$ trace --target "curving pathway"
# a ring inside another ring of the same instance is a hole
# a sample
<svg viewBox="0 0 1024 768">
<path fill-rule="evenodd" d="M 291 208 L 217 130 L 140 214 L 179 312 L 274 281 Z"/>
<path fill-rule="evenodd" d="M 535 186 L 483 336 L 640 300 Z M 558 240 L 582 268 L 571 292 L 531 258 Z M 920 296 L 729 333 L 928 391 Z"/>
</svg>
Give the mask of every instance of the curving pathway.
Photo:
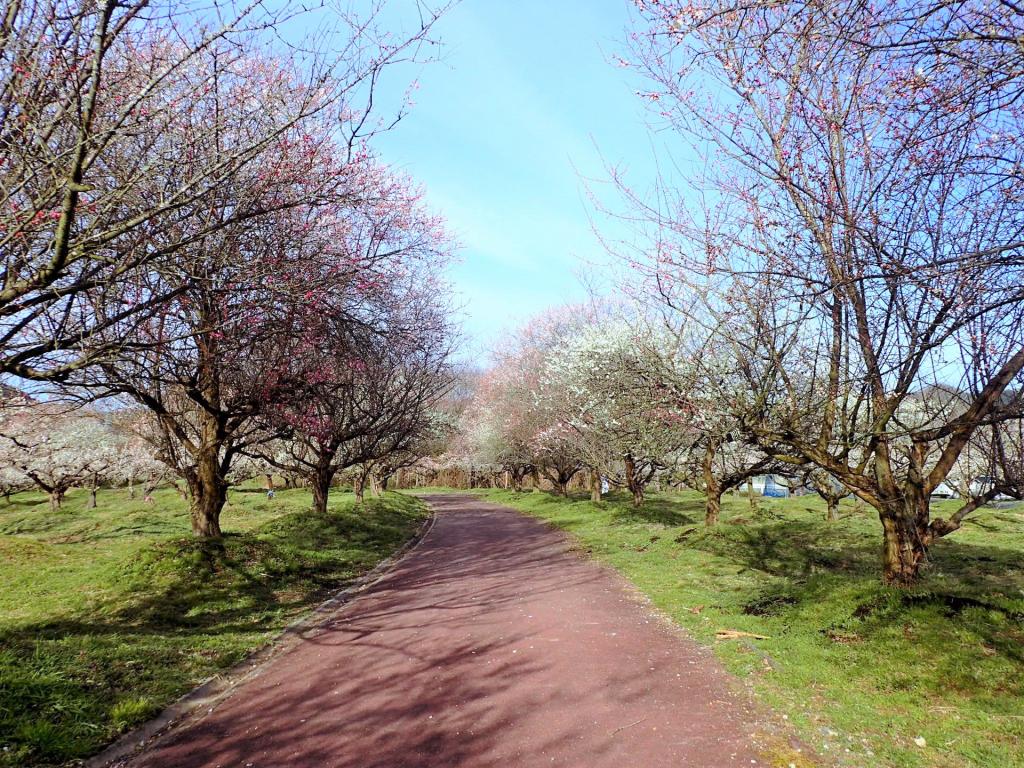
<svg viewBox="0 0 1024 768">
<path fill-rule="evenodd" d="M 730 694 L 727 678 L 706 651 L 649 613 L 615 574 L 570 552 L 566 537 L 519 513 L 465 496 L 428 496 L 438 515 L 431 531 L 385 578 L 333 615 L 202 718 L 178 727 L 130 764 L 155 768 L 213 766 L 341 768 L 530 768 L 541 765 L 604 768 L 764 765 L 750 739 L 752 717 L 741 700 Z"/>
</svg>

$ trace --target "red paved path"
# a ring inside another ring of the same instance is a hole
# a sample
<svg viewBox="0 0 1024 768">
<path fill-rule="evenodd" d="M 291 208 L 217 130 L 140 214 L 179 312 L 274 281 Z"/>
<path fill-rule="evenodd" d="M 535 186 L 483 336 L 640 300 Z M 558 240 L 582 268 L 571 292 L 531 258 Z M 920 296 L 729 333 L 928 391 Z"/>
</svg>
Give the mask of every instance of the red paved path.
<svg viewBox="0 0 1024 768">
<path fill-rule="evenodd" d="M 211 766 L 380 768 L 569 766 L 591 768 L 763 765 L 749 742 L 745 708 L 728 693 L 725 677 L 705 651 L 659 620 L 628 594 L 624 583 L 612 573 L 567 551 L 566 538 L 515 512 L 465 497 L 437 496 L 429 499 L 439 513 L 431 531 L 393 572 L 245 684 L 204 719 L 175 731 L 135 762 L 134 766 Z"/>
</svg>

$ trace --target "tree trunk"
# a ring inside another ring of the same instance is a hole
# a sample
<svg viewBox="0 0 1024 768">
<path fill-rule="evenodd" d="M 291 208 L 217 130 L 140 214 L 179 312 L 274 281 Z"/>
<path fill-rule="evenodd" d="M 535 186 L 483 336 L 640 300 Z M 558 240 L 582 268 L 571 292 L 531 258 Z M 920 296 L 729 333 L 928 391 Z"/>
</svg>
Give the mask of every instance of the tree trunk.
<svg viewBox="0 0 1024 768">
<path fill-rule="evenodd" d="M 601 484 L 601 480 L 600 473 L 596 470 L 592 470 L 590 479 L 591 489 L 591 501 L 594 503 L 600 503 L 602 499 Z"/>
<path fill-rule="evenodd" d="M 98 475 L 94 473 L 89 489 L 90 493 L 90 497 L 85 508 L 89 509 L 93 509 L 97 508 L 98 479 Z"/>
<path fill-rule="evenodd" d="M 708 527 L 713 527 L 717 525 L 720 517 L 721 502 L 722 492 L 716 484 L 714 487 L 708 487 L 706 493 L 705 516 L 705 525 Z"/>
<path fill-rule="evenodd" d="M 752 482 L 753 478 L 747 478 L 747 494 L 749 506 L 751 514 L 757 514 L 759 510 L 758 501 L 757 503 L 754 487 Z"/>
<path fill-rule="evenodd" d="M 356 477 L 353 483 L 353 492 L 357 502 L 363 502 L 365 497 L 366 483 L 367 478 L 365 474 L 361 473 L 356 476 Z"/>
<path fill-rule="evenodd" d="M 227 482 L 222 476 L 218 449 L 205 449 L 198 458 L 194 470 L 187 479 L 191 496 L 191 507 L 190 511 L 192 531 L 195 536 L 202 538 L 218 538 L 222 535 L 219 519 L 227 498 Z"/>
<path fill-rule="evenodd" d="M 839 499 L 833 496 L 826 497 L 827 509 L 827 515 L 826 519 L 829 521 L 835 521 L 839 519 Z"/>
<path fill-rule="evenodd" d="M 321 470 L 309 478 L 308 481 L 312 492 L 313 502 L 313 511 L 320 514 L 326 513 L 329 493 L 333 476 L 332 472 Z"/>
<path fill-rule="evenodd" d="M 714 473 L 713 461 L 715 456 L 715 447 L 710 443 L 706 448 L 703 464 L 703 476 L 706 496 L 705 515 L 705 524 L 708 528 L 718 524 L 720 515 L 722 490 L 717 478 Z"/>
<path fill-rule="evenodd" d="M 629 453 L 624 458 L 624 464 L 627 486 L 632 495 L 632 503 L 634 507 L 639 507 L 643 505 L 644 499 L 644 493 L 643 484 L 639 482 L 635 462 Z"/>
<path fill-rule="evenodd" d="M 512 474 L 513 489 L 518 492 L 521 492 L 523 489 L 523 483 L 525 472 L 521 471 L 514 471 Z"/>
<path fill-rule="evenodd" d="M 65 492 L 62 488 L 54 488 L 49 493 L 50 509 L 55 512 L 61 508 Z"/>
<path fill-rule="evenodd" d="M 921 536 L 914 519 L 901 503 L 878 511 L 884 529 L 883 552 L 883 574 L 885 582 L 896 586 L 907 586 L 913 584 L 927 555 L 927 547 Z"/>
<path fill-rule="evenodd" d="M 130 474 L 128 478 L 128 482 L 127 486 L 128 490 L 128 495 L 130 500 L 134 500 L 136 497 L 134 478 L 134 476 Z"/>
</svg>

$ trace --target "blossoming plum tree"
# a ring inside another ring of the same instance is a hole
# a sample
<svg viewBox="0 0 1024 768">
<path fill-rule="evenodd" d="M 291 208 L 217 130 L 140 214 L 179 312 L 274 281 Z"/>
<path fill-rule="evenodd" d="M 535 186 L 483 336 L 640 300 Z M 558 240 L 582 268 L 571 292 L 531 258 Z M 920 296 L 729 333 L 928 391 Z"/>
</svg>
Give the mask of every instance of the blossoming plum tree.
<svg viewBox="0 0 1024 768">
<path fill-rule="evenodd" d="M 913 583 L 933 541 L 959 528 L 965 516 L 996 492 L 1015 492 L 1008 482 L 975 496 L 948 518 L 932 519 L 929 501 L 980 428 L 1020 417 L 1024 347 L 1024 280 L 1020 258 L 1024 229 L 1020 88 L 1019 11 L 1009 5 L 976 2 L 895 4 L 754 2 L 640 0 L 643 27 L 634 35 L 637 63 L 652 79 L 651 103 L 658 114 L 711 161 L 702 165 L 703 205 L 665 185 L 658 207 L 632 197 L 657 233 L 648 258 L 636 260 L 657 297 L 678 311 L 689 301 L 716 316 L 719 344 L 732 350 L 753 397 L 741 423 L 744 431 L 766 454 L 795 466 L 814 464 L 875 508 L 883 527 L 883 577 L 897 586 Z M 935 385 L 961 392 L 923 422 L 905 421 L 906 404 Z M 809 371 L 810 380 L 793 380 L 792 370 Z"/>
<path fill-rule="evenodd" d="M 669 466 L 683 443 L 687 416 L 678 398 L 664 386 L 663 372 L 674 352 L 662 338 L 641 323 L 612 316 L 584 326 L 550 355 L 536 399 L 558 413 L 564 429 L 575 434 L 576 449 L 585 462 L 606 474 L 619 476 L 638 506 L 643 503 L 645 486 L 662 470 Z"/>
<path fill-rule="evenodd" d="M 151 280 L 152 272 L 225 228 L 293 203 L 288 194 L 260 194 L 258 207 L 221 204 L 260 175 L 279 172 L 266 153 L 277 144 L 302 141 L 302 125 L 318 120 L 329 135 L 341 133 L 350 150 L 382 126 L 371 110 L 374 86 L 385 67 L 415 58 L 430 45 L 429 30 L 436 17 L 423 7 L 418 28 L 404 40 L 382 28 L 382 3 L 367 3 L 365 15 L 337 14 L 300 5 L 216 0 L 198 5 L 158 0 L 102 0 L 93 3 L 35 0 L 5 5 L 0 42 L 0 246 L 4 258 L 0 285 L 0 372 L 25 378 L 63 381 L 75 378 L 83 367 L 143 340 L 131 332 L 178 296 L 175 285 Z M 280 45 L 283 28 L 301 17 L 325 32 L 301 47 Z"/>
<path fill-rule="evenodd" d="M 68 490 L 76 486 L 90 485 L 91 493 L 91 506 L 95 506 L 98 481 L 107 477 L 123 452 L 123 438 L 96 414 L 72 411 L 63 406 L 44 403 L 36 403 L 5 410 L 0 427 L 0 458 L 6 467 L 19 474 L 49 496 L 51 509 L 59 509 Z"/>
<path fill-rule="evenodd" d="M 558 307 L 533 318 L 522 327 L 507 335 L 492 367 L 485 375 L 476 390 L 473 402 L 465 416 L 472 442 L 470 451 L 478 462 L 499 467 L 509 474 L 516 489 L 521 489 L 526 475 L 534 476 L 535 488 L 543 474 L 558 492 L 565 494 L 569 482 L 585 467 L 583 452 L 576 433 L 564 419 L 563 400 L 555 390 L 544 388 L 551 357 L 574 338 L 587 323 L 591 313 L 586 307 Z"/>
<path fill-rule="evenodd" d="M 284 363 L 287 369 L 284 392 L 264 409 L 261 420 L 268 432 L 282 438 L 266 448 L 257 445 L 252 451 L 277 469 L 303 477 L 313 492 L 313 510 L 324 513 L 333 479 L 342 470 L 359 465 L 357 497 L 373 472 L 385 478 L 410 461 L 418 443 L 432 436 L 437 426 L 434 410 L 453 387 L 452 353 L 454 338 L 440 284 L 426 273 L 447 260 L 448 239 L 434 220 L 419 210 L 419 223 L 414 227 L 415 216 L 406 220 L 402 231 L 380 245 L 390 256 L 373 282 L 373 314 L 358 325 L 334 313 L 318 313 L 306 329 L 315 335 L 299 345 Z"/>
</svg>

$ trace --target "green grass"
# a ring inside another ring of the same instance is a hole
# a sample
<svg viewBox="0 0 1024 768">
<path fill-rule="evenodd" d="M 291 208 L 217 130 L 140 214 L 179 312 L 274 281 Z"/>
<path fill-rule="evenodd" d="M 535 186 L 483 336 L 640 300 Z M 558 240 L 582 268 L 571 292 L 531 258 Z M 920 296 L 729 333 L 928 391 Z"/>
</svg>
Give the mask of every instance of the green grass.
<svg viewBox="0 0 1024 768">
<path fill-rule="evenodd" d="M 350 493 L 334 492 L 327 515 L 310 513 L 310 496 L 306 490 L 280 491 L 272 502 L 257 489 L 234 489 L 222 519 L 225 536 L 219 549 L 190 538 L 186 503 L 171 489 L 156 492 L 154 505 L 128 499 L 124 491 L 100 491 L 98 510 L 85 510 L 86 492 L 71 493 L 60 512 L 51 512 L 42 495 L 25 493 L 0 506 L 0 681 L 0 766 L 61 764 L 95 753 L 121 732 L 155 715 L 161 708 L 213 674 L 244 658 L 339 586 L 372 568 L 410 538 L 426 516 L 426 507 L 418 500 L 394 493 L 356 506 Z"/>
<path fill-rule="evenodd" d="M 856 511 L 844 502 L 840 521 L 827 523 L 818 497 L 759 500 L 759 511 L 752 512 L 745 497 L 725 499 L 722 524 L 714 531 L 703 528 L 703 498 L 694 493 L 655 495 L 642 509 L 633 509 L 623 497 L 595 505 L 584 499 L 565 500 L 547 494 L 485 491 L 487 499 L 514 506 L 573 533 L 584 550 L 623 573 L 665 613 L 714 650 L 729 670 L 749 681 L 760 699 L 794 724 L 801 739 L 828 763 L 855 766 L 1011 768 L 1024 766 L 1024 507 L 981 510 L 964 528 L 934 545 L 928 570 L 918 585 L 904 592 L 882 586 L 879 576 L 880 524 L 869 510 Z M 716 629 L 741 630 L 769 636 L 769 640 L 714 640 Z"/>
</svg>

